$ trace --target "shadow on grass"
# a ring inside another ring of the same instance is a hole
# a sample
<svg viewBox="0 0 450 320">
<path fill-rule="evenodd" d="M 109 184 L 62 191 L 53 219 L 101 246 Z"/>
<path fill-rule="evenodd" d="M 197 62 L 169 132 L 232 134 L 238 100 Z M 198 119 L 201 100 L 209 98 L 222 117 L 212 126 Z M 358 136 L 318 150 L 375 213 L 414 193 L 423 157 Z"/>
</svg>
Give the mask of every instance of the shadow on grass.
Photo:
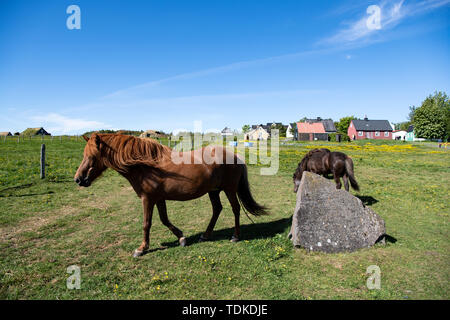
<svg viewBox="0 0 450 320">
<path fill-rule="evenodd" d="M 32 186 L 34 184 L 32 183 L 26 183 L 28 184 L 17 185 L 19 186 L 8 187 L 1 190 L 0 189 L 0 193 L 6 191 L 21 189 L 27 188 Z"/>
<path fill-rule="evenodd" d="M 366 206 L 370 206 L 378 202 L 380 202 L 379 201 L 371 196 L 366 196 L 356 195 L 356 197 L 360 199 L 363 203 Z"/>
<path fill-rule="evenodd" d="M 35 196 L 44 195 L 53 194 L 56 192 L 52 191 L 48 191 L 39 193 L 19 194 L 10 194 L 4 195 L 0 194 L 0 198 L 11 197 L 9 198 L 16 197 L 26 197 Z"/>
<path fill-rule="evenodd" d="M 265 238 L 269 238 L 283 232 L 290 226 L 291 218 L 284 218 L 278 220 L 267 222 L 258 223 L 243 225 L 241 225 L 241 236 L 240 240 L 251 240 Z M 230 240 L 234 232 L 234 227 L 223 229 L 214 231 L 210 240 L 206 241 L 213 241 Z M 205 232 L 200 232 L 186 238 L 187 242 L 187 247 L 195 243 L 199 242 L 200 236 Z M 179 245 L 178 241 L 169 242 L 161 243 L 163 247 L 155 250 L 161 250 L 167 247 L 175 247 Z"/>
</svg>

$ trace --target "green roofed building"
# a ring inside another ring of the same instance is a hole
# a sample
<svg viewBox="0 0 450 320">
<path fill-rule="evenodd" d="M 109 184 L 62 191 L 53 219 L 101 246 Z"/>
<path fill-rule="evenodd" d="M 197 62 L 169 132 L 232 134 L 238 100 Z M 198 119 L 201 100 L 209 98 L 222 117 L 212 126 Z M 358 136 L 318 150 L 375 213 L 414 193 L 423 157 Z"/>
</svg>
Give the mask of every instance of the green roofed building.
<svg viewBox="0 0 450 320">
<path fill-rule="evenodd" d="M 22 136 L 27 136 L 44 135 L 52 135 L 46 131 L 43 127 L 39 127 L 41 128 L 28 128 L 21 133 Z"/>
</svg>

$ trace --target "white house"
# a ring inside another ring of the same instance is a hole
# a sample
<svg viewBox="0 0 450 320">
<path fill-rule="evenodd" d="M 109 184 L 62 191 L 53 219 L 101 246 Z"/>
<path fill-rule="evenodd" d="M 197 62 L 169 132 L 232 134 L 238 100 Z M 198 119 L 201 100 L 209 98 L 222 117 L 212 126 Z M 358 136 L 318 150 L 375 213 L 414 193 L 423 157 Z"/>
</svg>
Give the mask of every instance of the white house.
<svg viewBox="0 0 450 320">
<path fill-rule="evenodd" d="M 289 139 L 293 139 L 295 138 L 295 134 L 297 130 L 297 124 L 295 123 L 290 123 L 287 128 L 286 133 L 286 138 Z"/>
<path fill-rule="evenodd" d="M 224 137 L 228 136 L 232 136 L 233 135 L 233 131 L 230 128 L 226 127 L 221 131 L 221 135 Z"/>
<path fill-rule="evenodd" d="M 270 136 L 269 132 L 260 125 L 258 126 L 252 126 L 252 129 L 248 132 L 245 135 L 245 139 L 248 140 L 267 140 Z"/>
<path fill-rule="evenodd" d="M 395 140 L 402 140 L 402 141 L 406 140 L 406 136 L 407 132 L 403 130 L 397 130 L 392 132 L 392 139 Z"/>
</svg>

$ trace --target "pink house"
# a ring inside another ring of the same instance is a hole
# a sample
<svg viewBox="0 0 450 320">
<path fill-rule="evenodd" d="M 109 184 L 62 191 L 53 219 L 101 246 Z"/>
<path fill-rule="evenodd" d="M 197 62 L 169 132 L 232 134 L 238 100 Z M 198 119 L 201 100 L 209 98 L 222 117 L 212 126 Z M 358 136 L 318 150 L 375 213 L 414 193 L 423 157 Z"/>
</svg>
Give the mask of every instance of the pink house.
<svg viewBox="0 0 450 320">
<path fill-rule="evenodd" d="M 308 140 L 312 141 L 317 140 L 328 140 L 328 133 L 326 133 L 323 123 L 319 122 L 312 123 L 306 122 L 299 122 L 297 123 L 298 135 L 298 140 L 304 140 L 302 141 Z"/>
<path fill-rule="evenodd" d="M 362 120 L 352 120 L 348 129 L 347 133 L 351 140 L 370 139 L 381 139 L 392 140 L 392 132 L 393 130 L 388 120 L 369 120 L 367 117 Z"/>
</svg>

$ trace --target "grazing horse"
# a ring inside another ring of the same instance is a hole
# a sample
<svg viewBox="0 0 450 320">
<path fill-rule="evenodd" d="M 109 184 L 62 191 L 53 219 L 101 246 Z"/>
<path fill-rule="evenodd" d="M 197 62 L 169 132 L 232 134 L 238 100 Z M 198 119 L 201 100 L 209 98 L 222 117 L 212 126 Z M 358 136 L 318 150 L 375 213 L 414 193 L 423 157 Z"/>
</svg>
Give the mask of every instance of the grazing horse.
<svg viewBox="0 0 450 320">
<path fill-rule="evenodd" d="M 129 181 L 137 195 L 142 201 L 144 216 L 143 223 L 144 239 L 139 248 L 135 250 L 133 257 L 142 256 L 149 247 L 149 239 L 153 210 L 156 204 L 162 222 L 178 239 L 180 246 L 186 246 L 186 240 L 182 232 L 168 220 L 166 206 L 166 200 L 178 200 L 185 201 L 200 197 L 207 193 L 212 204 L 213 214 L 205 233 L 201 236 L 200 241 L 209 240 L 222 208 L 219 193 L 224 191 L 231 205 L 235 218 L 235 227 L 232 242 L 238 241 L 240 236 L 240 203 L 246 211 L 256 216 L 267 213 L 266 208 L 255 201 L 250 190 L 247 174 L 247 167 L 237 155 L 220 146 L 210 146 L 188 152 L 182 152 L 174 151 L 152 139 L 143 139 L 125 135 L 115 134 L 101 134 L 93 133 L 90 138 L 82 136 L 87 142 L 84 151 L 84 157 L 75 175 L 74 180 L 79 186 L 87 187 L 108 168 L 115 170 Z"/>
<path fill-rule="evenodd" d="M 342 152 L 332 152 L 324 147 L 320 149 L 313 149 L 306 154 L 299 164 L 293 176 L 294 186 L 294 192 L 297 192 L 302 177 L 303 171 L 307 171 L 326 176 L 332 172 L 336 185 L 336 189 L 340 189 L 342 185 L 341 186 L 340 178 L 342 177 L 346 191 L 349 191 L 349 186 L 348 179 L 351 185 L 354 190 L 359 191 L 359 186 L 354 176 L 353 163 L 352 159 Z"/>
</svg>

